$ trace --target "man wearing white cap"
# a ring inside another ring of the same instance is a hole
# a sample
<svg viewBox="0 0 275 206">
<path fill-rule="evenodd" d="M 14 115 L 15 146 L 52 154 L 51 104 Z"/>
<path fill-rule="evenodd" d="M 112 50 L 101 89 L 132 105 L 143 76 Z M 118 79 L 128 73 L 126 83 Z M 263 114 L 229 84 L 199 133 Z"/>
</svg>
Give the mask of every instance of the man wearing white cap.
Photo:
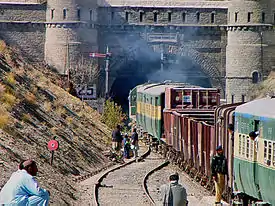
<svg viewBox="0 0 275 206">
<path fill-rule="evenodd" d="M 37 182 L 34 177 L 37 175 L 38 169 L 35 161 L 31 160 L 27 160 L 20 163 L 19 168 L 16 172 L 14 172 L 8 181 L 2 189 L 0 193 L 0 205 L 5 205 L 28 206 L 48 206 L 49 197 L 50 195 L 48 191 L 39 187 Z"/>
</svg>

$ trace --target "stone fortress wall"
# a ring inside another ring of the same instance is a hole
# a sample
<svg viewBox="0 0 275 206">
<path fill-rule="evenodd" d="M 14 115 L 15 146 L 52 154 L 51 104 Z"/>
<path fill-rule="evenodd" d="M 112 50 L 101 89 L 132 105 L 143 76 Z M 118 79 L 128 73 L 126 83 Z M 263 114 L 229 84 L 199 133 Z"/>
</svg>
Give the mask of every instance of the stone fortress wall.
<svg viewBox="0 0 275 206">
<path fill-rule="evenodd" d="M 228 102 L 244 101 L 248 100 L 246 94 L 252 84 L 252 80 L 256 83 L 265 77 L 274 66 L 274 35 L 272 27 L 274 23 L 274 5 L 269 0 L 253 1 L 238 0 L 226 1 L 218 1 L 142 0 L 52 0 L 45 1 L 41 0 L 27 0 L 23 1 L 15 0 L 0 0 L 0 36 L 10 43 L 19 47 L 35 61 L 45 61 L 49 64 L 56 67 L 60 73 L 66 73 L 66 68 L 77 60 L 80 55 L 87 55 L 91 51 L 99 51 L 103 52 L 108 44 L 114 54 L 114 59 L 119 59 L 125 49 L 119 46 L 119 42 L 123 41 L 130 46 L 133 36 L 146 40 L 150 34 L 161 33 L 177 34 L 177 43 L 173 45 L 175 54 L 188 57 L 200 65 L 205 73 L 210 76 L 213 85 L 225 89 L 225 78 L 226 80 L 226 90 Z M 113 71 L 110 78 L 112 84 L 122 64 L 125 64 L 125 60 L 118 60 L 112 66 Z M 257 74 L 259 78 L 255 81 Z"/>
<path fill-rule="evenodd" d="M 34 61 L 43 61 L 44 57 L 44 53 L 45 33 L 46 30 L 44 24 L 45 20 L 45 16 L 46 4 L 29 3 L 25 4 L 20 4 L 17 2 L 10 3 L 5 1 L 5 3 L 0 2 L 0 37 L 4 39 L 8 43 L 17 47 L 21 49 L 23 53 L 25 53 Z"/>
</svg>

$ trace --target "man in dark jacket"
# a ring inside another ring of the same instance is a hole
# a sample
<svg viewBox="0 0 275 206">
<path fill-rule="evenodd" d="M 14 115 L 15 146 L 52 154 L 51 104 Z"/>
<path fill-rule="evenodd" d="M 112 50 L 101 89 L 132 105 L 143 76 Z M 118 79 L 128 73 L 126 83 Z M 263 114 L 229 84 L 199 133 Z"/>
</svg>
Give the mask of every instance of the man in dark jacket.
<svg viewBox="0 0 275 206">
<path fill-rule="evenodd" d="M 170 175 L 169 180 L 170 181 L 169 184 L 162 185 L 160 188 L 161 193 L 162 205 L 165 206 L 187 206 L 188 203 L 187 198 L 187 194 L 186 190 L 182 185 L 178 183 L 179 179 L 179 177 L 178 173 L 177 173 Z"/>
<path fill-rule="evenodd" d="M 121 134 L 121 129 L 120 125 L 117 125 L 116 129 L 112 132 L 112 147 L 113 149 L 118 151 L 119 150 L 121 149 L 122 142 L 123 138 Z"/>
<path fill-rule="evenodd" d="M 138 156 L 138 151 L 139 147 L 138 142 L 138 135 L 136 129 L 137 128 L 133 128 L 132 132 L 133 130 L 133 132 L 131 136 L 131 141 L 133 142 L 131 142 L 133 150 L 135 160 Z"/>
<path fill-rule="evenodd" d="M 212 158 L 211 165 L 211 175 L 215 183 L 216 200 L 215 204 L 218 205 L 222 204 L 221 203 L 222 195 L 225 185 L 225 175 L 228 175 L 228 170 L 226 157 L 223 155 L 223 151 L 222 146 L 218 146 L 216 149 L 217 155 L 216 155 Z"/>
</svg>

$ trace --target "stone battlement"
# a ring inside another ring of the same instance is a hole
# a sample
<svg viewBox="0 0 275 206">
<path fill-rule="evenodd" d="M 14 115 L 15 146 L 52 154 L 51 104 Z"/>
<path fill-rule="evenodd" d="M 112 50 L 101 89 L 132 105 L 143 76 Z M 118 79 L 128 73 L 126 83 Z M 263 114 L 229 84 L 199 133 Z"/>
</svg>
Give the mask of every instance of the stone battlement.
<svg viewBox="0 0 275 206">
<path fill-rule="evenodd" d="M 47 2 L 47 0 L 0 0 L 0 4 L 42 4 Z"/>
<path fill-rule="evenodd" d="M 98 6 L 101 7 L 149 7 L 151 8 L 155 7 L 168 8 L 176 8 L 174 7 L 183 8 L 187 7 L 192 8 L 228 8 L 229 1 L 192 1 L 172 0 L 98 0 Z"/>
</svg>

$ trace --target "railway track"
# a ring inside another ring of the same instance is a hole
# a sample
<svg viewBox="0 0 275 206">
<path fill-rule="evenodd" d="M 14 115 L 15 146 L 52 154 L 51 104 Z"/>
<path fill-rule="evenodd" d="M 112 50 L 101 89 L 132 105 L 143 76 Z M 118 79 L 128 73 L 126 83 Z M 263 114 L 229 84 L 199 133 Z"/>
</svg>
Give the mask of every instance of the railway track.
<svg viewBox="0 0 275 206">
<path fill-rule="evenodd" d="M 150 204 L 153 205 L 157 204 L 156 203 L 154 199 L 152 197 L 148 189 L 148 187 L 147 183 L 150 175 L 151 175 L 155 172 L 161 169 L 169 164 L 169 161 L 165 161 L 165 162 L 155 168 L 145 175 L 144 179 L 143 180 L 143 190 L 145 193 L 148 199 Z"/>
<path fill-rule="evenodd" d="M 129 205 L 136 205 L 140 206 L 145 205 L 150 205 L 152 201 L 148 198 L 148 194 L 144 191 L 147 186 L 145 185 L 147 177 L 149 176 L 148 173 L 152 173 L 159 165 L 166 161 L 157 154 L 153 153 L 152 154 L 149 148 L 142 156 L 138 163 L 133 160 L 128 162 L 122 165 L 116 167 L 106 172 L 100 176 L 94 188 L 94 204 L 97 205 L 111 206 L 118 205 L 116 206 Z"/>
</svg>

